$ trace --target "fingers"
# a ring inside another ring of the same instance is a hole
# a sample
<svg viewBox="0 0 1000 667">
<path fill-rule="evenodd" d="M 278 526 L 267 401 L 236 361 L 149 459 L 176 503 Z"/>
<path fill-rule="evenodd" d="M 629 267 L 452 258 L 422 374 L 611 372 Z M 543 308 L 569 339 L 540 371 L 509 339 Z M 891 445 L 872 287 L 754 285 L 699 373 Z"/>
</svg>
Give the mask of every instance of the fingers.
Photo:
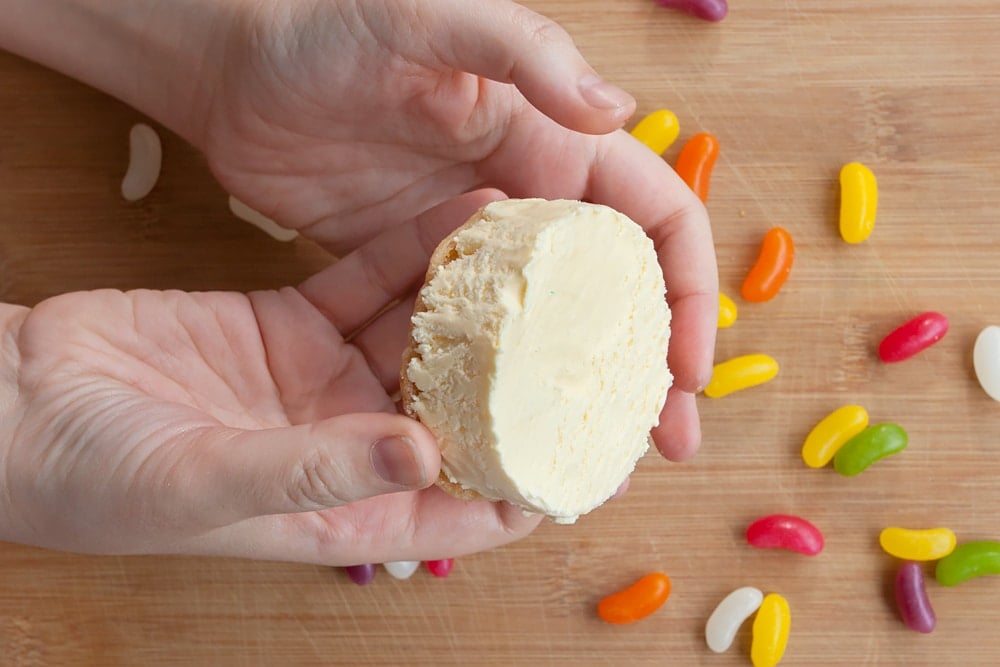
<svg viewBox="0 0 1000 667">
<path fill-rule="evenodd" d="M 702 203 L 662 159 L 622 131 L 603 140 L 593 168 L 587 196 L 593 201 L 608 205 L 621 211 L 643 226 L 655 244 L 666 283 L 668 301 L 672 309 L 671 334 L 668 362 L 675 379 L 675 386 L 687 392 L 697 392 L 709 382 L 712 372 L 718 313 L 718 278 L 714 247 L 707 213 Z"/>
<path fill-rule="evenodd" d="M 180 546 L 185 553 L 313 563 L 323 565 L 347 565 L 398 560 L 427 560 L 462 556 L 496 548 L 526 537 L 543 519 L 537 515 L 526 515 L 519 509 L 506 503 L 468 502 L 455 499 L 434 487 L 419 492 L 388 495 L 321 512 L 256 518 L 210 532 Z"/>
<path fill-rule="evenodd" d="M 673 386 L 669 391 L 665 405 L 661 412 L 659 425 L 653 429 L 651 434 L 657 448 L 664 457 L 673 461 L 682 461 L 694 456 L 702 440 L 695 395 Z"/>
<path fill-rule="evenodd" d="M 636 104 L 631 95 L 600 78 L 579 52 L 568 33 L 552 20 L 510 0 L 484 0 L 474 3 L 463 0 L 441 0 L 422 7 L 420 27 L 425 33 L 398 48 L 411 49 L 407 56 L 429 67 L 444 67 L 472 73 L 496 81 L 514 84 L 531 104 L 560 124 L 577 131 L 594 134 L 602 134 L 621 127 L 634 112 Z M 410 34 L 416 28 L 410 23 L 403 34 Z"/>
<path fill-rule="evenodd" d="M 433 436 L 417 422 L 399 415 L 380 414 L 350 414 L 309 425 L 246 431 L 212 427 L 179 436 L 172 447 L 165 448 L 167 458 L 145 468 L 155 479 L 135 482 L 163 489 L 170 501 L 164 504 L 165 511 L 190 525 L 217 527 L 257 516 L 311 511 L 336 507 L 375 496 L 426 487 L 438 477 L 440 462 L 439 450 Z"/>
<path fill-rule="evenodd" d="M 430 257 L 437 246 L 448 234 L 463 223 L 477 210 L 488 203 L 503 198 L 503 193 L 489 188 L 460 195 L 392 228 L 300 285 L 299 291 L 311 303 L 346 337 L 415 287 L 425 275 Z"/>
</svg>

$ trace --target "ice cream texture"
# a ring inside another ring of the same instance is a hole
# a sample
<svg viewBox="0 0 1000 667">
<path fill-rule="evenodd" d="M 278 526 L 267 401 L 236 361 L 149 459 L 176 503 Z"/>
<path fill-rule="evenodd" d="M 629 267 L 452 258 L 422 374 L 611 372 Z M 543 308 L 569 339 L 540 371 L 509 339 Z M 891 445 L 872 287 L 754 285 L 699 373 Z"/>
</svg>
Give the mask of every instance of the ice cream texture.
<svg viewBox="0 0 1000 667">
<path fill-rule="evenodd" d="M 412 318 L 411 341 L 402 372 L 404 408 L 436 434 L 441 450 L 443 479 L 488 500 L 504 500 L 568 524 L 607 501 L 648 448 L 650 430 L 656 426 L 672 379 L 666 363 L 671 315 L 665 299 L 665 285 L 653 243 L 638 224 L 610 207 L 567 200 L 526 199 L 497 201 L 487 205 L 437 249 Z"/>
</svg>

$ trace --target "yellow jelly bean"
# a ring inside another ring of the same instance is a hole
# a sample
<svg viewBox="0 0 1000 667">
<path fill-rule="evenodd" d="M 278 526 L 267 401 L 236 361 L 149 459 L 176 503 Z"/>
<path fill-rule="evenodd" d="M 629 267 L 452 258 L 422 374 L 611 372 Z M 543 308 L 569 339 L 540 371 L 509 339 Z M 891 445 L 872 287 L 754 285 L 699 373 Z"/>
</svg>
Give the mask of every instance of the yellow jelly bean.
<svg viewBox="0 0 1000 667">
<path fill-rule="evenodd" d="M 778 362 L 768 355 L 760 354 L 752 354 L 734 358 L 718 364 L 714 367 L 711 380 L 704 390 L 705 395 L 712 398 L 723 397 L 733 392 L 762 384 L 770 380 L 776 376 L 779 370 Z"/>
<path fill-rule="evenodd" d="M 847 243 L 854 244 L 861 243 L 869 237 L 874 228 L 878 197 L 876 178 L 869 168 L 857 162 L 852 162 L 843 166 L 840 173 L 841 197 L 839 229 L 842 237 Z"/>
<path fill-rule="evenodd" d="M 889 527 L 882 530 L 879 538 L 880 544 L 885 552 L 900 559 L 912 561 L 927 561 L 941 559 L 948 555 L 955 549 L 957 541 L 955 534 L 948 528 L 939 528 L 919 530 L 894 527 Z"/>
<path fill-rule="evenodd" d="M 754 667 L 773 667 L 779 663 L 782 658 L 786 648 L 790 629 L 790 610 L 787 600 L 780 595 L 772 593 L 765 596 L 757 613 L 752 626 L 751 660 Z"/>
<path fill-rule="evenodd" d="M 631 131 L 632 136 L 638 139 L 656 153 L 662 155 L 679 135 L 679 123 L 675 114 L 668 110 L 662 109 L 651 113 L 642 119 Z"/>
<path fill-rule="evenodd" d="M 855 405 L 848 405 L 837 409 L 828 415 L 813 428 L 807 437 L 802 449 L 802 458 L 807 465 L 812 468 L 821 468 L 829 463 L 837 452 L 846 442 L 866 428 L 869 422 L 869 417 L 867 412 L 863 407 Z"/>
<path fill-rule="evenodd" d="M 727 328 L 733 325 L 737 318 L 737 307 L 735 303 L 731 298 L 720 292 L 719 297 L 720 301 L 720 305 L 718 321 L 718 329 Z"/>
</svg>

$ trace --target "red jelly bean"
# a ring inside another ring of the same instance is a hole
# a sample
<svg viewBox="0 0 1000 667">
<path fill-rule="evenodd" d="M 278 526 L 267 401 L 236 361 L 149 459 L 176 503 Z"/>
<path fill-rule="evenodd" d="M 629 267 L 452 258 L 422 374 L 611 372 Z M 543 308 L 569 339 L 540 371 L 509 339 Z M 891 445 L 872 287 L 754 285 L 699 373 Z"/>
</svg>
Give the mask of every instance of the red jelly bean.
<svg viewBox="0 0 1000 667">
<path fill-rule="evenodd" d="M 901 565 L 897 573 L 895 584 L 895 593 L 898 610 L 903 621 L 907 627 L 917 632 L 926 633 L 932 632 L 936 625 L 936 616 L 931 606 L 926 592 L 924 572 L 919 562 L 905 561 Z"/>
<path fill-rule="evenodd" d="M 347 574 L 354 583 L 360 586 L 368 585 L 375 579 L 375 564 L 362 564 L 360 565 L 349 566 L 345 568 Z"/>
<path fill-rule="evenodd" d="M 756 520 L 747 528 L 746 537 L 749 544 L 759 548 L 780 548 L 794 551 L 807 555 L 816 555 L 822 551 L 824 544 L 823 534 L 811 523 L 803 518 L 792 515 L 774 514 Z"/>
<path fill-rule="evenodd" d="M 426 561 L 426 565 L 429 571 L 436 577 L 442 578 L 446 577 L 451 573 L 454 563 L 454 559 L 447 559 Z"/>
<path fill-rule="evenodd" d="M 878 350 L 878 355 L 883 362 L 888 363 L 903 361 L 932 345 L 942 338 L 948 330 L 949 324 L 948 319 L 942 314 L 935 312 L 925 312 L 908 321 L 891 332 L 881 341 Z"/>
<path fill-rule="evenodd" d="M 721 21 L 726 15 L 728 11 L 728 7 L 727 0 L 656 0 L 657 4 L 664 7 L 678 9 L 699 18 L 709 21 Z"/>
</svg>

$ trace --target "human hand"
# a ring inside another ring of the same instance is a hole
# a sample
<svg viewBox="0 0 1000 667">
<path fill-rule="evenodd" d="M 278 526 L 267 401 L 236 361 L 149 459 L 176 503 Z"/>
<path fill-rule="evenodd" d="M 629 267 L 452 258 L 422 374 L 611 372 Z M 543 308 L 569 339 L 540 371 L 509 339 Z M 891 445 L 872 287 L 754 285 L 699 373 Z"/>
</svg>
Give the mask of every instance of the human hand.
<svg viewBox="0 0 1000 667">
<path fill-rule="evenodd" d="M 80 552 L 209 554 L 334 564 L 448 557 L 495 547 L 527 535 L 539 522 L 506 504 L 460 502 L 429 485 L 438 477 L 440 458 L 434 438 L 418 423 L 395 413 L 394 393 L 415 293 L 436 243 L 498 193 L 481 190 L 459 197 L 392 229 L 295 289 L 241 294 L 101 290 L 56 296 L 34 308 L 0 305 L 0 474 L 5 481 L 0 514 L 0 539 Z"/>
<path fill-rule="evenodd" d="M 286 226 L 293 227 L 337 253 L 377 233 L 381 225 L 483 184 L 498 187 L 511 196 L 583 199 L 610 205 L 641 223 L 655 241 L 665 275 L 674 320 L 669 363 L 676 380 L 653 440 L 667 458 L 682 459 L 693 454 L 701 438 L 694 395 L 710 378 L 718 305 L 716 265 L 705 207 L 663 161 L 619 128 L 635 108 L 628 95 L 602 84 L 563 30 L 554 23 L 509 0 L 300 0 L 290 3 L 262 3 L 241 14 L 224 41 L 214 103 L 193 106 L 212 109 L 187 135 L 206 152 L 215 175 L 230 192 Z"/>
</svg>

